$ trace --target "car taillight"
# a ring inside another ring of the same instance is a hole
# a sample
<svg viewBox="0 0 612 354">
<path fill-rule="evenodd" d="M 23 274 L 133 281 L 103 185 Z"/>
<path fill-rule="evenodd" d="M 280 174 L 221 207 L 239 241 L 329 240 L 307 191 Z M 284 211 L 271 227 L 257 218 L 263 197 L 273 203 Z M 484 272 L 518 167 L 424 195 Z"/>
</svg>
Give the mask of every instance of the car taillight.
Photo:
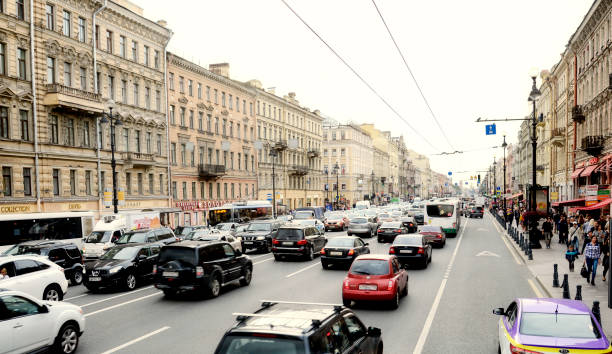
<svg viewBox="0 0 612 354">
<path fill-rule="evenodd" d="M 437 237 L 438 238 L 442 238 L 442 234 L 438 234 Z"/>
<path fill-rule="evenodd" d="M 453 223 L 453 228 L 456 228 L 456 223 Z"/>
<path fill-rule="evenodd" d="M 420 247 L 419 248 L 417 252 L 419 254 L 424 254 L 424 248 Z"/>
<path fill-rule="evenodd" d="M 320 253 L 321 255 L 325 255 L 326 253 L 325 249 L 323 249 L 325 248 L 321 249 Z"/>
<path fill-rule="evenodd" d="M 199 266 L 197 266 L 196 269 L 196 277 L 200 278 L 201 277 L 205 274 L 204 273 L 203 267 Z"/>
<path fill-rule="evenodd" d="M 544 354 L 541 352 L 533 351 L 517 347 L 511 344 L 510 345 L 510 353 L 517 354 Z"/>
<path fill-rule="evenodd" d="M 276 239 L 272 239 L 272 243 L 275 245 L 277 245 L 281 243 Z"/>
<path fill-rule="evenodd" d="M 394 247 L 390 247 L 389 252 L 389 254 L 395 254 L 395 249 Z"/>
<path fill-rule="evenodd" d="M 344 284 L 344 288 L 347 288 L 348 290 L 349 286 L 349 280 L 347 279 L 345 279 Z"/>
<path fill-rule="evenodd" d="M 381 229 L 380 229 L 379 228 L 377 232 L 380 233 L 385 231 Z"/>
<path fill-rule="evenodd" d="M 157 265 L 153 265 L 153 269 L 152 273 L 155 275 L 157 272 Z"/>
<path fill-rule="evenodd" d="M 389 279 L 388 286 L 387 290 L 393 290 L 393 282 L 394 281 L 390 280 Z"/>
<path fill-rule="evenodd" d="M 400 233 L 403 231 L 400 229 L 395 230 L 396 232 Z"/>
<path fill-rule="evenodd" d="M 305 245 L 307 244 L 307 240 L 299 240 L 297 243 L 297 245 Z"/>
<path fill-rule="evenodd" d="M 350 256 L 354 255 L 354 250 L 352 249 L 348 251 L 348 255 Z"/>
</svg>

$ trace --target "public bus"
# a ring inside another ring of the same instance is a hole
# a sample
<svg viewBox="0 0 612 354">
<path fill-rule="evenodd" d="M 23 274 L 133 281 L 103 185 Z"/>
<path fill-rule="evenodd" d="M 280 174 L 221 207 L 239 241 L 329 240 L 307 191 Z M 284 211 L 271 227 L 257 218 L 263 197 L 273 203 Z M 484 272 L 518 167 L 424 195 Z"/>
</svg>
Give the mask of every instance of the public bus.
<svg viewBox="0 0 612 354">
<path fill-rule="evenodd" d="M 461 220 L 460 210 L 458 201 L 451 200 L 441 201 L 429 202 L 425 204 L 424 219 L 424 225 L 440 226 L 446 234 L 451 237 L 456 236 L 460 228 Z"/>
<path fill-rule="evenodd" d="M 209 225 L 214 226 L 220 223 L 230 222 L 241 223 L 245 223 L 256 220 L 271 218 L 273 217 L 272 203 L 268 201 L 247 201 L 243 202 L 237 202 L 226 204 L 220 207 L 216 207 L 209 209 L 208 214 Z M 282 205 L 277 205 L 277 216 L 286 215 L 286 206 Z"/>
</svg>

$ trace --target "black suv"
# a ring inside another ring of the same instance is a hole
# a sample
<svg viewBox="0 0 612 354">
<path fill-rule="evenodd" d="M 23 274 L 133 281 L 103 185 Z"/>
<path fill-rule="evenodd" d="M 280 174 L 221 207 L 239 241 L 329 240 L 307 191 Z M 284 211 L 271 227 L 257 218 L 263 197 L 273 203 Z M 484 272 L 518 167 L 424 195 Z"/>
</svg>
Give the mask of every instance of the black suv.
<svg viewBox="0 0 612 354">
<path fill-rule="evenodd" d="M 272 220 L 267 221 L 258 221 L 250 223 L 247 227 L 245 231 L 235 234 L 240 237 L 241 237 L 242 251 L 245 252 L 250 249 L 254 249 L 265 252 L 271 252 L 272 248 L 272 240 L 282 223 L 280 221 Z"/>
<path fill-rule="evenodd" d="M 118 245 L 122 244 L 137 243 L 154 243 L 159 242 L 165 244 L 173 243 L 179 240 L 169 228 L 162 227 L 155 229 L 143 229 L 133 230 L 125 233 L 116 243 Z"/>
<path fill-rule="evenodd" d="M 253 314 L 237 314 L 237 323 L 227 331 L 216 349 L 215 354 L 262 353 L 293 353 L 298 354 L 333 353 L 383 353 L 383 343 L 380 329 L 371 327 L 367 328 L 352 311 L 339 305 L 300 303 L 286 303 L 274 301 L 263 301 L 262 307 Z"/>
<path fill-rule="evenodd" d="M 472 207 L 469 212 L 469 218 L 483 218 L 484 212 L 483 207 Z"/>
<path fill-rule="evenodd" d="M 70 280 L 72 285 L 78 285 L 82 283 L 84 268 L 83 259 L 80 251 L 76 245 L 72 243 L 67 243 L 51 240 L 37 240 L 35 241 L 28 241 L 15 245 L 3 253 L 3 255 L 36 254 L 46 256 L 52 261 L 63 268 L 66 279 Z"/>
<path fill-rule="evenodd" d="M 279 261 L 282 256 L 302 256 L 309 260 L 313 259 L 325 245 L 326 239 L 316 227 L 307 225 L 292 224 L 281 226 L 278 230 L 275 237 L 272 241 L 273 245 L 272 250 L 275 259 Z"/>
<path fill-rule="evenodd" d="M 156 264 L 153 269 L 155 287 L 162 290 L 166 297 L 171 297 L 180 291 L 195 291 L 216 298 L 220 293 L 221 287 L 233 281 L 239 281 L 242 286 L 249 286 L 252 276 L 253 265 L 251 260 L 226 242 L 183 241 L 162 247 Z"/>
</svg>

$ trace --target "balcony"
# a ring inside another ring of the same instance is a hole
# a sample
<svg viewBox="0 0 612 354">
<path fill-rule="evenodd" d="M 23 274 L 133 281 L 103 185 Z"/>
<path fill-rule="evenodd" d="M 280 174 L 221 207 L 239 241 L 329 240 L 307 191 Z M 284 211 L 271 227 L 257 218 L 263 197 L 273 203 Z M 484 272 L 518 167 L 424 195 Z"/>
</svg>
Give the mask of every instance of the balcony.
<svg viewBox="0 0 612 354">
<path fill-rule="evenodd" d="M 278 151 L 282 151 L 287 149 L 288 145 L 286 140 L 279 140 L 279 141 L 274 143 L 272 148 Z"/>
<path fill-rule="evenodd" d="M 101 100 L 101 96 L 102 95 L 58 84 L 47 84 L 46 87 L 47 92 L 43 101 L 44 105 L 68 111 L 77 111 L 79 112 L 93 115 L 102 113 L 105 107 Z"/>
<path fill-rule="evenodd" d="M 122 158 L 127 164 L 131 164 L 132 168 L 139 167 L 150 167 L 155 165 L 155 159 L 153 154 L 142 153 L 138 152 L 122 152 Z"/>
<path fill-rule="evenodd" d="M 295 165 L 291 165 L 293 166 L 289 166 L 288 171 L 290 175 L 303 176 L 308 174 L 308 168 L 307 166 Z"/>
<path fill-rule="evenodd" d="M 198 174 L 201 179 L 208 180 L 220 178 L 221 176 L 225 175 L 225 165 L 205 164 L 198 164 Z"/>
<path fill-rule="evenodd" d="M 584 122 L 585 118 L 582 109 L 582 107 L 578 105 L 572 107 L 572 120 L 578 123 Z"/>
<path fill-rule="evenodd" d="M 551 131 L 551 144 L 555 146 L 560 147 L 564 146 L 565 142 L 565 128 L 556 128 Z"/>
<path fill-rule="evenodd" d="M 315 158 L 320 156 L 320 151 L 316 149 L 309 149 L 307 153 L 308 158 Z"/>
<path fill-rule="evenodd" d="M 594 136 L 587 136 L 582 139 L 582 146 L 581 144 L 582 149 L 590 155 L 595 156 L 600 155 L 602 150 L 604 147 L 604 137 L 600 135 Z"/>
</svg>

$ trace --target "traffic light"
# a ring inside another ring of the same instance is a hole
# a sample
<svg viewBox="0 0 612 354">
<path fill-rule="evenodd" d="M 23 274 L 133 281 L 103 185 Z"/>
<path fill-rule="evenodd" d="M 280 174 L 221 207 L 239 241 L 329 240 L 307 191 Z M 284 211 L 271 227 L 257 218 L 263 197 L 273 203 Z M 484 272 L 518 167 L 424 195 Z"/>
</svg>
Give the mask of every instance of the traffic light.
<svg viewBox="0 0 612 354">
<path fill-rule="evenodd" d="M 481 179 L 480 175 L 480 173 L 477 177 L 477 181 L 479 184 Z"/>
</svg>

